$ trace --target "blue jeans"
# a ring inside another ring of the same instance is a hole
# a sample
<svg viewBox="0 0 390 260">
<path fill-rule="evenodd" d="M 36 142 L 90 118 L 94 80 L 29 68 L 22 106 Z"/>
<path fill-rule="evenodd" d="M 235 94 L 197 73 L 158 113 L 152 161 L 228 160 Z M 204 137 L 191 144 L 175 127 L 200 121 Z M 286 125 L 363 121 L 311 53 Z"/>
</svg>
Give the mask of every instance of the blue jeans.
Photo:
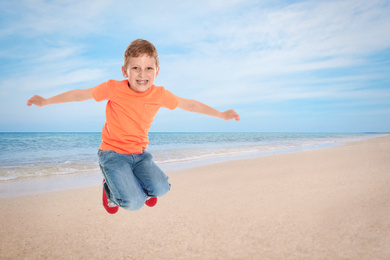
<svg viewBox="0 0 390 260">
<path fill-rule="evenodd" d="M 98 153 L 100 167 L 106 181 L 104 188 L 109 199 L 114 203 L 119 206 L 132 211 L 138 210 L 145 204 L 146 196 L 151 197 L 157 197 L 165 195 L 170 189 L 170 184 L 168 181 L 168 176 L 154 163 L 152 155 L 144 150 L 142 154 L 120 154 L 109 150 L 105 151 L 99 150 Z"/>
</svg>

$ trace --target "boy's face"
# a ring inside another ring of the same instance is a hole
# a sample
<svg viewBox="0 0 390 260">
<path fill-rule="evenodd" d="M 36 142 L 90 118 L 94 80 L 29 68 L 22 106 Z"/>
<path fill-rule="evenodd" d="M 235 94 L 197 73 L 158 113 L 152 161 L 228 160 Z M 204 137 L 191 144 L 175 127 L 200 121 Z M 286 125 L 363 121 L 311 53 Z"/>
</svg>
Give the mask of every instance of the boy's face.
<svg viewBox="0 0 390 260">
<path fill-rule="evenodd" d="M 148 56 L 144 55 L 139 57 L 129 57 L 128 60 L 127 66 L 122 66 L 122 72 L 124 77 L 128 78 L 129 86 L 133 91 L 142 93 L 147 91 L 153 84 L 154 80 L 157 76 L 159 71 L 159 67 L 157 67 L 156 63 L 156 59 Z"/>
</svg>

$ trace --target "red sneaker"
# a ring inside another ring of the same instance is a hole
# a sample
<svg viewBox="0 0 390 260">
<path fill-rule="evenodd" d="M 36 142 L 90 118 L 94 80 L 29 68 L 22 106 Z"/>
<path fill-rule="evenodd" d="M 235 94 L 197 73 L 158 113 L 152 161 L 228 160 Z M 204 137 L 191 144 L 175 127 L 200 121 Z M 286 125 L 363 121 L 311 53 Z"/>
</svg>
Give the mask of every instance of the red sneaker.
<svg viewBox="0 0 390 260">
<path fill-rule="evenodd" d="M 150 197 L 146 199 L 145 205 L 146 205 L 150 207 L 154 207 L 156 205 L 157 201 L 157 197 Z"/>
<path fill-rule="evenodd" d="M 118 206 L 111 201 L 109 200 L 107 196 L 104 188 L 105 180 L 103 180 L 103 198 L 102 196 L 103 205 L 106 210 L 109 214 L 114 214 L 118 212 L 119 208 Z"/>
</svg>

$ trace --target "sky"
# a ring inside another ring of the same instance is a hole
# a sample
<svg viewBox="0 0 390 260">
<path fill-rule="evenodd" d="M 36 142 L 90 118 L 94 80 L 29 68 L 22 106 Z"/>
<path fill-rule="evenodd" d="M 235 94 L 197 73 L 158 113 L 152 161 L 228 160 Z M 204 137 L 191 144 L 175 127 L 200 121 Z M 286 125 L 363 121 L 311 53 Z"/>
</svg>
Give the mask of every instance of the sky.
<svg viewBox="0 0 390 260">
<path fill-rule="evenodd" d="M 105 121 L 105 102 L 88 101 L 40 107 L 26 107 L 26 101 L 35 94 L 48 97 L 73 89 L 93 87 L 110 79 L 124 80 L 121 70 L 124 50 L 132 40 L 140 38 L 150 40 L 159 49 L 160 71 L 154 85 L 163 86 L 177 96 L 198 100 L 222 111 L 233 108 L 240 114 L 241 121 L 226 121 L 180 110 L 161 109 L 150 131 L 159 132 L 390 132 L 390 2 L 386 0 L 291 1 L 211 0 L 184 1 L 80 0 L 22 0 L 16 1 L 0 0 L 0 132 L 100 132 Z"/>
</svg>

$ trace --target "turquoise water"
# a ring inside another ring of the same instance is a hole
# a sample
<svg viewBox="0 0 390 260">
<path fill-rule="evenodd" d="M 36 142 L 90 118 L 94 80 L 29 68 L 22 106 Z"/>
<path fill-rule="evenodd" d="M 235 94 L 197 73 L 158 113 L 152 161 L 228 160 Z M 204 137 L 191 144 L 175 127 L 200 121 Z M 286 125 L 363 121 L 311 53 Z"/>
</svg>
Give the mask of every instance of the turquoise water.
<svg viewBox="0 0 390 260">
<path fill-rule="evenodd" d="M 147 150 L 153 154 L 155 162 L 159 164 L 163 169 L 174 169 L 178 167 L 188 167 L 202 163 L 210 163 L 227 160 L 312 149 L 340 144 L 353 141 L 358 141 L 380 136 L 380 134 L 372 134 L 358 133 L 354 134 L 324 133 L 150 133 L 149 138 L 150 144 Z M 100 133 L 0 133 L 0 182 L 47 176 L 72 175 L 87 173 L 93 173 L 100 174 L 97 156 L 97 151 L 101 141 Z"/>
</svg>

